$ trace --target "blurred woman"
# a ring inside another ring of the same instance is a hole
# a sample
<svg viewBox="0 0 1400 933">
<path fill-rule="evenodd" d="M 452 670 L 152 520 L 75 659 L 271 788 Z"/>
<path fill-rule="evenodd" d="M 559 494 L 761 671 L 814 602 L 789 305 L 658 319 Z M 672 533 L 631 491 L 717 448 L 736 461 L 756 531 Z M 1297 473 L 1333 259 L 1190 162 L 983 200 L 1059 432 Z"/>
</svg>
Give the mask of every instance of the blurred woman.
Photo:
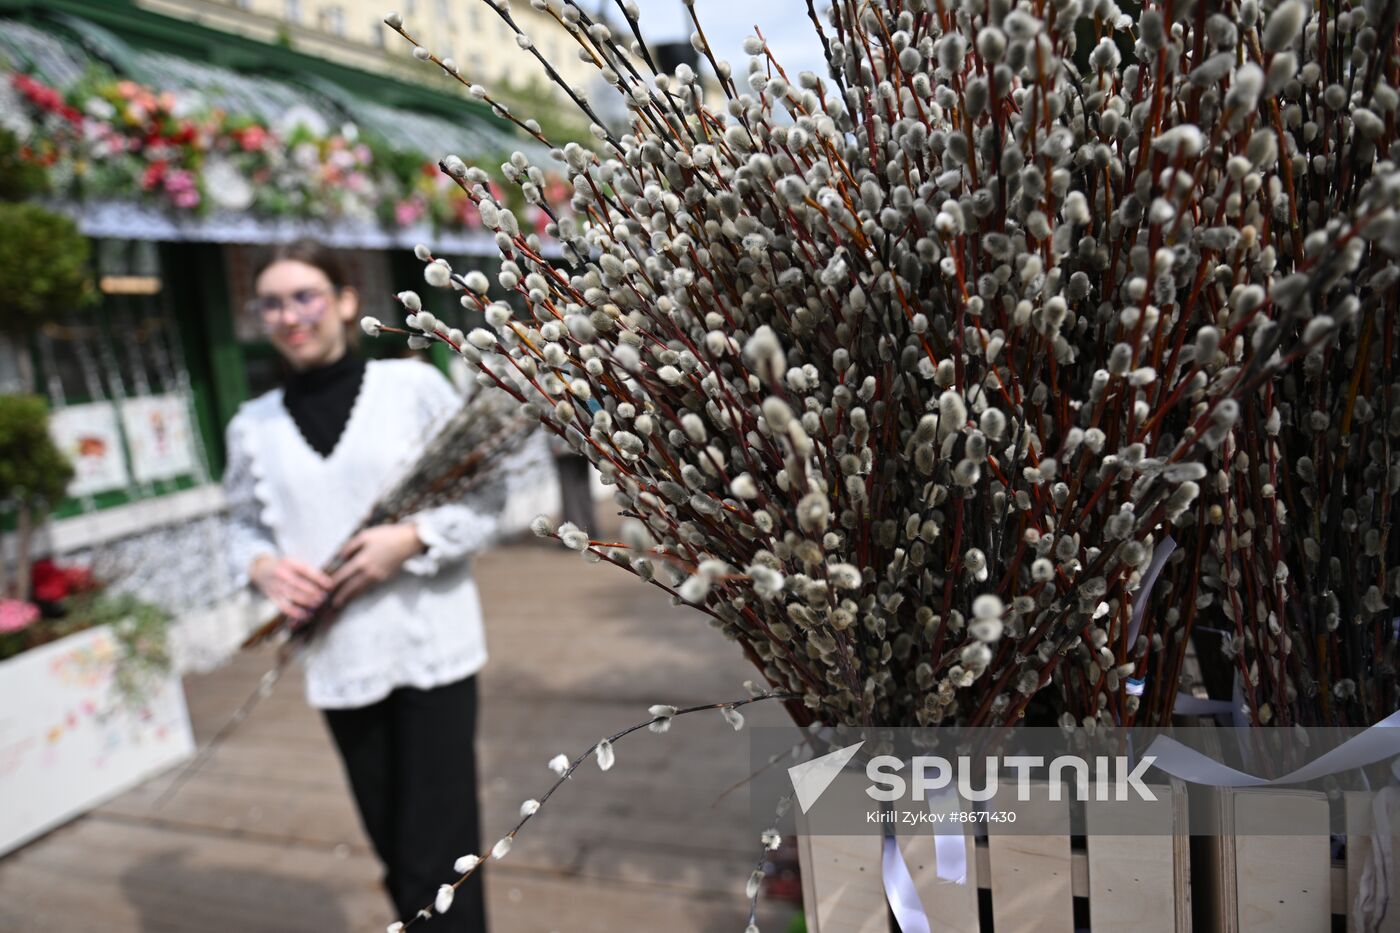
<svg viewBox="0 0 1400 933">
<path fill-rule="evenodd" d="M 416 455 L 434 427 L 461 404 L 446 378 L 430 365 L 410 360 L 363 361 L 351 348 L 359 302 L 332 253 L 306 241 L 278 249 L 257 273 L 250 313 L 256 316 L 286 365 L 285 384 L 243 405 L 228 426 L 226 485 L 232 518 L 229 549 L 235 573 L 293 619 L 303 619 L 328 599 L 337 612 L 332 624 L 314 638 L 305 656 L 307 699 L 322 712 L 343 761 L 364 827 L 384 867 L 384 882 L 400 918 L 408 919 L 430 902 L 458 858 L 478 851 L 479 831 L 474 744 L 477 701 L 476 673 L 487 661 L 480 606 L 468 559 L 488 543 L 496 526 L 496 512 L 478 502 L 427 509 L 398 524 L 373 527 L 348 537 L 386 484 Z M 485 931 L 484 902 L 479 873 L 459 890 L 450 911 L 434 921 L 434 931 Z M 338 555 L 346 561 L 333 575 L 321 571 Z"/>
</svg>

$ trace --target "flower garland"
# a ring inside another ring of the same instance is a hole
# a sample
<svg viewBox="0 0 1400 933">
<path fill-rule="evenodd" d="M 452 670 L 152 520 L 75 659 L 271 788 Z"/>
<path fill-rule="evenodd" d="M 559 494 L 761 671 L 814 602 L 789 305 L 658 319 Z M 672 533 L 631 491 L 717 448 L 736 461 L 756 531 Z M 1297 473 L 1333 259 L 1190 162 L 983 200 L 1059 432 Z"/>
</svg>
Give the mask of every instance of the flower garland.
<svg viewBox="0 0 1400 933">
<path fill-rule="evenodd" d="M 471 198 L 424 156 L 392 153 L 384 142 L 350 124 L 324 133 L 300 125 L 282 133 L 252 118 L 213 108 L 190 106 L 177 95 L 104 74 L 82 81 L 66 94 L 23 72 L 9 78 L 35 128 L 22 149 L 22 157 L 46 170 L 51 189 L 68 200 L 138 199 L 179 216 L 198 216 L 216 210 L 317 222 L 354 221 L 400 230 L 427 223 L 440 232 L 468 232 L 482 229 L 481 219 Z M 542 234 L 549 219 L 537 207 L 521 205 L 533 223 Z M 562 194 L 564 182 L 555 174 L 547 182 L 553 192 Z"/>
</svg>

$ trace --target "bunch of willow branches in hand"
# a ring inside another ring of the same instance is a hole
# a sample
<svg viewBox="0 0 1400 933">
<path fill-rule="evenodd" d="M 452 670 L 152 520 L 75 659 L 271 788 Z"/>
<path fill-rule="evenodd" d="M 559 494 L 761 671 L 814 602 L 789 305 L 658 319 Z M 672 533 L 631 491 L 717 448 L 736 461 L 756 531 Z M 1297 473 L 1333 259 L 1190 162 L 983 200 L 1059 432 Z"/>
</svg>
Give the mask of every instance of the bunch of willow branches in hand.
<svg viewBox="0 0 1400 933">
<path fill-rule="evenodd" d="M 517 404 L 497 390 L 479 390 L 435 430 L 420 454 L 382 494 L 347 539 L 368 528 L 403 521 L 415 513 L 449 503 L 468 502 L 485 514 L 496 515 L 504 508 L 507 488 L 505 474 L 526 467 L 527 441 L 538 428 L 536 421 L 522 415 Z M 333 622 L 337 611 L 333 592 L 304 619 L 294 620 L 281 612 L 252 632 L 241 647 L 250 649 L 285 633 L 299 645 L 308 642 Z M 363 328 L 373 336 L 380 332 L 379 322 L 366 317 Z M 331 575 L 345 562 L 339 557 L 321 569 Z"/>
<path fill-rule="evenodd" d="M 517 153 L 502 167 L 529 203 L 542 205 L 571 268 L 559 270 L 489 190 L 487 175 L 448 155 L 440 165 L 476 203 L 503 256 L 498 285 L 528 308 L 523 317 L 490 296 L 490 282 L 426 255 L 428 282 L 453 289 L 487 324 L 462 337 L 411 313 L 413 340 L 443 340 L 595 464 L 648 541 L 598 541 L 571 527 L 537 530 L 668 590 L 738 642 L 777 692 L 801 696 L 797 718 L 852 724 L 1160 723 L 1171 717 L 1194 624 L 1221 629 L 1253 721 L 1364 720 L 1393 706 L 1398 542 L 1387 533 L 1400 479 L 1395 254 L 1400 248 L 1400 176 L 1395 167 L 1398 5 L 1377 0 L 1329 4 L 1149 0 L 1134 17 L 1109 0 L 838 0 L 824 18 L 808 7 L 829 73 L 788 75 L 756 35 L 743 82 L 715 57 L 696 18 L 692 41 L 716 74 L 723 100 L 711 107 L 693 70 L 659 73 L 641 37 L 634 3 L 618 3 L 633 38 L 622 38 L 570 0 L 537 0 L 629 101 L 631 132 L 615 136 L 572 88 L 563 87 L 594 123 L 598 152 L 573 144 L 552 151 L 573 184 L 568 213 L 542 203 L 542 170 Z M 549 142 L 392 15 L 386 20 L 432 62 L 538 139 Z M 1133 618 L 1148 566 L 1170 536 L 1180 545 L 1139 626 Z M 485 0 L 556 79 L 503 0 Z"/>
</svg>

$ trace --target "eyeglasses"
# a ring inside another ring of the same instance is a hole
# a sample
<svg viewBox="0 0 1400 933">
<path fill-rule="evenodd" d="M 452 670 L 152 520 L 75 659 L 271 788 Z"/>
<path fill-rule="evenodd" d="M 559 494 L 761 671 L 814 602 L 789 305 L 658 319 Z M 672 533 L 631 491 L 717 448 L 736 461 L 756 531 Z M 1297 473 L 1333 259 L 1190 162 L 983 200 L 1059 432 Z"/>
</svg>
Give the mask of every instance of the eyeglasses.
<svg viewBox="0 0 1400 933">
<path fill-rule="evenodd" d="M 285 313 L 290 312 L 296 324 L 313 324 L 319 321 L 327 312 L 329 291 L 318 288 L 306 288 L 297 290 L 285 296 L 273 295 L 259 295 L 249 300 L 246 307 L 249 314 L 258 317 L 264 327 L 270 330 L 284 325 Z"/>
</svg>

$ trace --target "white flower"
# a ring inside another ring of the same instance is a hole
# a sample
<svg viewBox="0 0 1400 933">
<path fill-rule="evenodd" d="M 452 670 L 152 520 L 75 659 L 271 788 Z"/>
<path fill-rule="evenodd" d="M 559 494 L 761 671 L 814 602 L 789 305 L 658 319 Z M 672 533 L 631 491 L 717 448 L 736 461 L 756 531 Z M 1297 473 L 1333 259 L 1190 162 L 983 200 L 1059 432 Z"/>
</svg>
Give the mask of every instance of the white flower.
<svg viewBox="0 0 1400 933">
<path fill-rule="evenodd" d="M 429 248 L 424 244 L 417 244 L 414 248 L 415 257 L 420 261 L 425 262 L 431 261 L 433 257 Z"/>
<path fill-rule="evenodd" d="M 513 841 L 512 837 L 508 835 L 499 840 L 493 847 L 491 851 L 491 857 L 496 860 L 503 859 L 510 851 Z"/>
<path fill-rule="evenodd" d="M 749 878 L 746 887 L 746 897 L 751 900 L 755 898 L 764 879 L 764 873 L 762 869 L 756 869 Z"/>
<path fill-rule="evenodd" d="M 449 884 L 442 884 L 439 888 L 435 897 L 434 906 L 438 914 L 443 914 L 447 912 L 452 905 L 455 893 L 455 889 Z"/>
<path fill-rule="evenodd" d="M 862 572 L 853 565 L 845 563 L 837 563 L 827 566 L 827 578 L 835 586 L 841 589 L 852 590 L 859 589 L 862 582 Z"/>
<path fill-rule="evenodd" d="M 461 857 L 456 860 L 453 867 L 455 872 L 459 874 L 465 874 L 471 871 L 479 864 L 480 859 L 477 855 L 469 854 Z"/>
<path fill-rule="evenodd" d="M 455 60 L 450 57 L 442 59 L 441 66 L 447 71 L 451 73 L 456 74 L 458 70 Z"/>
<path fill-rule="evenodd" d="M 1004 605 L 999 597 L 994 594 L 981 594 L 973 602 L 971 610 L 975 619 L 993 619 L 1000 618 L 1004 611 Z"/>
<path fill-rule="evenodd" d="M 408 349 L 413 350 L 423 350 L 429 348 L 433 342 L 429 338 L 417 335 L 412 335 L 407 338 L 406 343 Z"/>
<path fill-rule="evenodd" d="M 763 833 L 761 837 L 762 843 L 767 850 L 776 850 L 781 844 L 781 836 L 776 828 L 770 828 Z"/>
<path fill-rule="evenodd" d="M 384 18 L 384 22 L 392 28 L 397 29 L 401 28 L 403 23 L 402 18 L 398 12 L 390 11 Z"/>
<path fill-rule="evenodd" d="M 382 329 L 382 322 L 376 318 L 371 316 L 366 316 L 361 318 L 360 325 L 363 332 L 370 337 L 378 337 Z"/>
<path fill-rule="evenodd" d="M 206 160 L 203 170 L 204 182 L 203 186 L 209 197 L 218 207 L 231 211 L 245 211 L 252 205 L 255 195 L 253 187 L 246 177 L 228 160 L 218 157 L 213 157 Z"/>
<path fill-rule="evenodd" d="M 465 283 L 467 288 L 478 295 L 485 295 L 489 289 L 489 280 L 486 275 L 479 271 L 473 270 L 465 275 Z"/>
<path fill-rule="evenodd" d="M 744 722 L 744 716 L 731 706 L 721 707 L 721 712 L 724 718 L 732 727 L 735 731 L 739 731 L 743 728 Z"/>
<path fill-rule="evenodd" d="M 386 928 L 386 933 L 402 933 L 405 929 L 405 925 L 399 921 L 395 921 Z"/>
<path fill-rule="evenodd" d="M 467 167 L 461 158 L 455 155 L 448 155 L 443 160 L 443 165 L 448 174 L 452 177 L 460 179 L 465 177 L 467 173 Z"/>
<path fill-rule="evenodd" d="M 412 53 L 415 58 L 420 61 L 428 61 L 431 57 L 431 53 L 427 48 L 420 46 L 414 46 Z"/>
<path fill-rule="evenodd" d="M 548 516 L 542 515 L 538 515 L 531 521 L 530 526 L 532 533 L 539 537 L 549 537 L 553 535 L 554 530 L 552 525 Z"/>
<path fill-rule="evenodd" d="M 440 323 L 433 314 L 425 310 L 421 311 L 417 314 L 417 321 L 414 326 L 425 332 L 433 332 L 437 330 Z"/>
<path fill-rule="evenodd" d="M 451 268 L 444 260 L 436 259 L 426 265 L 424 271 L 424 277 L 428 284 L 440 288 L 449 287 L 451 280 Z"/>
<path fill-rule="evenodd" d="M 691 603 L 698 603 L 704 600 L 711 588 L 712 580 L 710 576 L 703 573 L 699 573 L 688 578 L 681 586 L 678 591 L 682 599 Z"/>
<path fill-rule="evenodd" d="M 611 769 L 615 763 L 615 754 L 611 742 L 607 740 L 603 740 L 596 746 L 595 753 L 600 770 L 607 771 Z"/>
<path fill-rule="evenodd" d="M 494 302 L 486 308 L 484 315 L 488 323 L 493 327 L 499 329 L 505 326 L 513 317 L 513 310 L 503 302 Z M 468 279 L 468 287 L 472 288 L 470 273 Z"/>
<path fill-rule="evenodd" d="M 498 341 L 495 335 L 483 328 L 474 328 L 467 336 L 468 342 L 474 347 L 480 350 L 491 350 L 497 345 Z"/>
<path fill-rule="evenodd" d="M 406 309 L 411 312 L 416 312 L 421 310 L 421 299 L 417 293 L 410 290 L 398 293 L 397 298 Z"/>
<path fill-rule="evenodd" d="M 572 550 L 583 551 L 589 547 L 590 539 L 588 535 L 572 523 L 565 523 L 558 528 L 558 535 L 563 544 Z"/>
<path fill-rule="evenodd" d="M 570 763 L 570 759 L 563 753 L 557 755 L 549 761 L 548 766 L 556 775 L 562 776 L 567 773 Z"/>
<path fill-rule="evenodd" d="M 525 818 L 531 816 L 539 810 L 540 806 L 540 801 L 533 799 L 528 799 L 521 804 L 520 811 L 521 818 Z"/>
<path fill-rule="evenodd" d="M 753 584 L 755 592 L 762 597 L 771 599 L 777 596 L 782 592 L 785 582 L 784 576 L 779 572 L 765 565 L 754 564 L 747 568 L 747 572 Z"/>
<path fill-rule="evenodd" d="M 987 643 L 992 643 L 998 641 L 1002 635 L 1003 627 L 1002 621 L 998 618 L 978 618 L 968 626 L 968 631 L 975 639 Z"/>
<path fill-rule="evenodd" d="M 668 732 L 672 719 L 677 714 L 677 708 L 670 705 L 654 705 L 649 708 L 650 715 L 655 719 L 648 726 L 649 730 L 658 734 Z"/>
</svg>

